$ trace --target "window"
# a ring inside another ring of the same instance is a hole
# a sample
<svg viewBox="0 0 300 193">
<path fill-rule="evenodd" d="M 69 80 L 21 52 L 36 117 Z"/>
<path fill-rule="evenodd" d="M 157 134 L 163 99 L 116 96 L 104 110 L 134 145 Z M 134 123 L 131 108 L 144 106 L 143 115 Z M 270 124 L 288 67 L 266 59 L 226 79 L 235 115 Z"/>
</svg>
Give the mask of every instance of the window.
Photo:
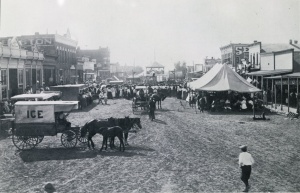
<svg viewBox="0 0 300 193">
<path fill-rule="evenodd" d="M 236 57 L 236 64 L 239 64 L 240 62 L 240 58 L 238 57 Z"/>
<path fill-rule="evenodd" d="M 6 70 L 1 70 L 1 81 L 2 85 L 7 85 L 7 77 Z"/>
<path fill-rule="evenodd" d="M 31 85 L 31 69 L 26 69 L 25 73 L 26 71 L 26 85 L 29 86 Z"/>
<path fill-rule="evenodd" d="M 41 83 L 41 69 L 37 69 L 36 76 L 37 74 L 36 80 L 39 81 L 39 84 L 37 83 L 39 86 Z"/>
<path fill-rule="evenodd" d="M 18 83 L 19 85 L 23 85 L 23 69 L 18 69 Z"/>
</svg>

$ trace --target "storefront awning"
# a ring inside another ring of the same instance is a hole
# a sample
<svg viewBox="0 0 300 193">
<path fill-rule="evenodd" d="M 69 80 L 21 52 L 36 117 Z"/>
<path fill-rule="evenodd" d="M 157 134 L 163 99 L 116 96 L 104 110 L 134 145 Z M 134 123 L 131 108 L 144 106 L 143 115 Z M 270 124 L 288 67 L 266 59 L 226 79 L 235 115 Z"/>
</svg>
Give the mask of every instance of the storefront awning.
<svg viewBox="0 0 300 193">
<path fill-rule="evenodd" d="M 270 70 L 258 71 L 247 73 L 246 74 L 246 75 L 261 76 L 266 76 L 277 75 L 291 73 L 292 71 L 292 69 L 283 69 L 279 70 Z"/>
<path fill-rule="evenodd" d="M 274 76 L 268 77 L 264 77 L 264 79 L 280 79 L 284 76 L 280 75 L 278 76 Z"/>
<path fill-rule="evenodd" d="M 300 72 L 298 72 L 294 73 L 285 75 L 282 76 L 285 78 L 300 78 Z"/>
</svg>

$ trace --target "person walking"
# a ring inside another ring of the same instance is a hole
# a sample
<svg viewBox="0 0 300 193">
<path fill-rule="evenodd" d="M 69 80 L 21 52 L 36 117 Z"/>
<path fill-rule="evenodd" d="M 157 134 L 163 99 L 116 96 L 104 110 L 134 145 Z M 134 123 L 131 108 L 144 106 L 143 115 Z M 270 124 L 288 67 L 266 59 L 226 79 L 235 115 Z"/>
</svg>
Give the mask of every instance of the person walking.
<svg viewBox="0 0 300 193">
<path fill-rule="evenodd" d="M 241 145 L 240 148 L 242 152 L 242 153 L 239 154 L 239 169 L 240 167 L 242 171 L 241 176 L 241 180 L 244 182 L 245 186 L 245 190 L 242 192 L 248 192 L 250 188 L 249 182 L 248 181 L 250 177 L 251 173 L 251 167 L 254 163 L 254 160 L 251 154 L 247 152 L 247 146 L 245 145 Z"/>
<path fill-rule="evenodd" d="M 155 101 L 153 97 L 151 97 L 149 104 L 149 117 L 151 120 L 152 122 L 155 118 L 155 115 L 154 110 L 155 112 L 156 105 Z"/>
<path fill-rule="evenodd" d="M 103 91 L 105 92 L 103 92 L 103 97 L 105 105 L 107 105 L 108 97 L 108 92 Z"/>
</svg>

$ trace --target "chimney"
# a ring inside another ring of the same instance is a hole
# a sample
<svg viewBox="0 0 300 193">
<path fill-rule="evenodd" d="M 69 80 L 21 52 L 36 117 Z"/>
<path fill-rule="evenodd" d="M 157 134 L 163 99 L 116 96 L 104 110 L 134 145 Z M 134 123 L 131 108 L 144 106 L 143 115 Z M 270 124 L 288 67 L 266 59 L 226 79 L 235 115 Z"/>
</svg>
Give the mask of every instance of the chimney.
<svg viewBox="0 0 300 193">
<path fill-rule="evenodd" d="M 35 35 L 39 35 L 39 32 L 35 32 Z"/>
<path fill-rule="evenodd" d="M 292 40 L 290 38 L 289 43 L 292 44 Z"/>
<path fill-rule="evenodd" d="M 298 40 L 294 40 L 294 44 L 297 44 L 298 42 Z"/>
<path fill-rule="evenodd" d="M 257 40 L 254 40 L 254 43 L 257 43 Z"/>
</svg>

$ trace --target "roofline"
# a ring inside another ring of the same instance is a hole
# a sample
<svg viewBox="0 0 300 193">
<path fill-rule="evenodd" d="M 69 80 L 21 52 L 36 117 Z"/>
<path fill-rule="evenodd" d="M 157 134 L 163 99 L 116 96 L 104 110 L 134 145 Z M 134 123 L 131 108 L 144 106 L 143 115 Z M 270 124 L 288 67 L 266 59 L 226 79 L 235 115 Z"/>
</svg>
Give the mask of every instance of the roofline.
<svg viewBox="0 0 300 193">
<path fill-rule="evenodd" d="M 241 45 L 239 46 L 247 45 L 247 46 L 250 44 L 242 43 L 230 43 L 230 44 L 220 47 L 220 49 L 222 49 L 226 47 L 234 46 Z"/>
<path fill-rule="evenodd" d="M 256 42 L 251 44 L 250 43 L 249 47 L 260 44 L 261 48 L 262 46 L 262 42 Z"/>
<path fill-rule="evenodd" d="M 294 48 L 292 48 L 283 50 L 268 52 L 260 53 L 261 55 L 274 54 L 278 53 L 282 53 L 290 51 L 294 52 Z"/>
</svg>

